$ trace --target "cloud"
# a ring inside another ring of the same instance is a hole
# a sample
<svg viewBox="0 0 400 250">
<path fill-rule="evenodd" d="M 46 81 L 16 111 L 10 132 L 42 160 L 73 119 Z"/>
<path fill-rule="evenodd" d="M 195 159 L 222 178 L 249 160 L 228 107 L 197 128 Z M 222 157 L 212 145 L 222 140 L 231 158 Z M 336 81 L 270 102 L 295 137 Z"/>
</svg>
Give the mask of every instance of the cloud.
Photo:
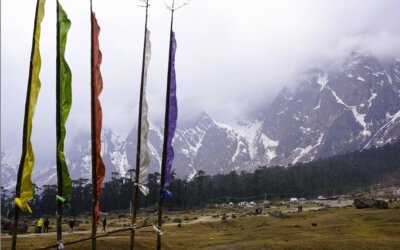
<svg viewBox="0 0 400 250">
<path fill-rule="evenodd" d="M 332 54 L 336 52 L 340 52 L 339 55 L 343 55 L 347 54 L 351 51 L 356 50 L 364 53 L 371 54 L 377 57 L 382 61 L 388 60 L 400 55 L 400 46 L 397 45 L 400 44 L 400 34 L 391 34 L 385 31 L 383 31 L 375 34 L 362 34 L 345 37 L 339 41 L 337 45 L 333 51 L 332 49 Z"/>
<path fill-rule="evenodd" d="M 330 61 L 343 56 L 355 49 L 362 49 L 383 58 L 399 55 L 400 28 L 399 1 L 361 0 L 277 0 L 273 1 L 257 0 L 248 1 L 238 0 L 193 0 L 190 5 L 176 12 L 174 29 L 177 37 L 178 47 L 176 58 L 178 89 L 179 116 L 181 120 L 195 113 L 205 110 L 218 120 L 231 121 L 245 117 L 254 109 L 271 102 L 279 90 L 286 85 L 295 85 L 297 76 L 309 68 L 323 65 Z M 104 126 L 125 135 L 136 125 L 143 41 L 144 9 L 136 7 L 137 2 L 129 0 L 97 0 L 93 6 L 101 27 L 100 44 L 103 54 L 103 63 L 101 67 L 104 83 L 104 89 L 101 98 L 104 114 Z M 2 62 L 1 124 L 2 144 L 6 147 L 20 148 L 22 126 L 35 3 L 31 1 L 14 0 L 2 3 Z M 90 131 L 90 26 L 89 5 L 74 1 L 61 1 L 72 22 L 68 40 L 66 56 L 73 73 L 73 105 L 67 125 L 68 134 L 66 142 L 70 145 L 74 136 L 80 131 Z M 43 65 L 41 73 L 42 87 L 34 119 L 33 142 L 41 157 L 55 156 L 55 1 L 47 1 L 41 43 Z M 163 120 L 167 71 L 169 26 L 170 14 L 160 1 L 151 1 L 149 20 L 152 45 L 152 57 L 149 70 L 148 95 L 150 121 L 160 124 Z"/>
</svg>

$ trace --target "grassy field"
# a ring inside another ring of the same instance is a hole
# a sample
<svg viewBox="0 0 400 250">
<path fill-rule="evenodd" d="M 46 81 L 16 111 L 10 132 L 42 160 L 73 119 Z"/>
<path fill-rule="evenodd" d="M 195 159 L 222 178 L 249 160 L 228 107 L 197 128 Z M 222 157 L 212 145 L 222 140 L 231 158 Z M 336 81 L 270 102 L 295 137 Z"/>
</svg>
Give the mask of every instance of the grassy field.
<svg viewBox="0 0 400 250">
<path fill-rule="evenodd" d="M 276 218 L 264 215 L 252 216 L 247 214 L 254 210 L 234 209 L 212 209 L 183 214 L 166 214 L 163 241 L 163 249 L 372 249 L 400 249 L 400 209 L 389 209 L 383 210 L 371 209 L 359 210 L 351 208 L 331 208 L 318 211 L 307 211 L 300 213 L 284 213 L 285 218 Z M 18 249 L 32 249 L 55 244 L 55 233 L 48 235 L 23 235 L 18 240 Z M 98 239 L 98 249 L 129 249 L 129 232 L 123 232 Z M 156 235 L 152 228 L 146 228 L 137 233 L 136 249 L 155 249 Z M 82 224 L 76 230 L 81 231 L 73 234 L 64 233 L 64 242 L 89 237 L 90 224 Z M 129 218 L 116 218 L 110 219 L 108 231 L 119 228 L 125 224 L 129 224 Z M 66 249 L 90 249 L 90 241 L 66 247 Z M 10 249 L 10 237 L 2 235 L 2 249 Z M 223 222 L 216 216 L 222 213 L 227 213 L 229 219 Z M 171 221 L 177 218 L 182 219 L 181 228 Z M 150 217 L 148 222 L 153 223 L 155 217 Z M 236 214 L 236 218 L 232 218 L 231 214 Z"/>
</svg>

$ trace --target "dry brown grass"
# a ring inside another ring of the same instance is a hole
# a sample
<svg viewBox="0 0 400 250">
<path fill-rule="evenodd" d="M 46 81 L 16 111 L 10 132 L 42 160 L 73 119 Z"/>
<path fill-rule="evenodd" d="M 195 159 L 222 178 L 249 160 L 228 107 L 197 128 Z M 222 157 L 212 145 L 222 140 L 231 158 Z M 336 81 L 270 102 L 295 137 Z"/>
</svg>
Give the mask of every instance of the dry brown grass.
<svg viewBox="0 0 400 250">
<path fill-rule="evenodd" d="M 189 224 L 182 223 L 182 227 L 178 227 L 175 223 L 164 227 L 163 249 L 400 249 L 400 210 L 396 209 L 380 210 L 369 209 L 365 210 L 357 210 L 353 208 L 342 208 L 340 209 L 329 209 L 325 211 L 313 212 L 293 213 L 287 214 L 287 218 L 281 219 L 264 216 L 246 216 L 233 219 L 229 216 L 228 221 L 205 222 Z M 98 240 L 98 249 L 129 249 L 129 232 L 112 235 Z M 22 237 L 18 239 L 18 249 L 30 249 L 55 243 L 55 235 L 42 236 Z M 156 236 L 150 227 L 137 232 L 137 249 L 155 249 Z M 240 208 L 235 211 L 221 210 L 202 210 L 187 214 L 168 214 L 167 223 L 175 218 L 190 218 L 216 215 L 225 212 L 233 212 L 244 213 Z M 65 233 L 64 242 L 78 239 L 89 236 L 87 234 L 71 234 Z M 66 247 L 66 249 L 90 249 L 90 241 Z M 2 249 L 10 249 L 10 238 L 2 238 Z M 127 222 L 128 218 L 122 218 L 111 221 L 117 226 Z M 85 230 L 89 230 L 91 224 L 86 224 L 79 226 Z M 154 218 L 150 218 L 148 222 L 152 222 Z M 311 226 L 314 222 L 318 226 Z"/>
</svg>

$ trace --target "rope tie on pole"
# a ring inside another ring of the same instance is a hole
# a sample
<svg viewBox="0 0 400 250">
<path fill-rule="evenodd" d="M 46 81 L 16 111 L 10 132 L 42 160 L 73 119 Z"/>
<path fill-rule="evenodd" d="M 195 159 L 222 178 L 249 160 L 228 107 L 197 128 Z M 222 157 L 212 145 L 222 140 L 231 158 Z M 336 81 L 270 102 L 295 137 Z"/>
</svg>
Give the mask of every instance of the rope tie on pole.
<svg viewBox="0 0 400 250">
<path fill-rule="evenodd" d="M 64 249 L 64 245 L 62 240 L 58 241 L 57 240 L 57 244 L 56 242 L 57 249 Z"/>
<path fill-rule="evenodd" d="M 56 200 L 59 201 L 69 210 L 71 209 L 71 205 L 63 196 L 57 195 L 56 196 Z"/>
<path fill-rule="evenodd" d="M 134 185 L 139 187 L 140 191 L 142 192 L 144 196 L 147 196 L 149 193 L 149 188 L 143 184 L 139 182 L 140 183 L 135 183 Z"/>
<path fill-rule="evenodd" d="M 162 227 L 158 227 L 155 225 L 153 225 L 153 228 L 156 233 L 161 236 L 162 235 L 163 235 Z"/>
<path fill-rule="evenodd" d="M 32 214 L 32 211 L 29 205 L 24 201 L 17 197 L 16 197 L 14 201 L 15 203 L 20 209 L 22 211 L 25 213 L 29 213 Z"/>
<path fill-rule="evenodd" d="M 161 197 L 161 201 L 164 201 L 164 199 L 168 199 L 172 197 L 172 192 L 171 192 L 165 188 L 164 187 L 163 192 Z"/>
</svg>

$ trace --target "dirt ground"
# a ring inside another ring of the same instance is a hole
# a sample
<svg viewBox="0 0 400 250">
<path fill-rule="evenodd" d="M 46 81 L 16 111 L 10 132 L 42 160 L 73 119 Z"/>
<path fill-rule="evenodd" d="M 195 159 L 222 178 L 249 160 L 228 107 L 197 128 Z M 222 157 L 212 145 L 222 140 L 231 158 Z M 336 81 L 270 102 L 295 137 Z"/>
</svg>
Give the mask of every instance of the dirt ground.
<svg viewBox="0 0 400 250">
<path fill-rule="evenodd" d="M 264 209 L 263 215 L 254 215 L 253 208 L 228 208 L 208 209 L 183 213 L 166 213 L 164 217 L 165 222 L 162 235 L 163 249 L 400 249 L 400 209 L 368 209 L 358 210 L 353 207 L 322 208 L 306 207 L 303 212 L 298 213 L 292 208 L 277 208 Z M 54 244 L 56 240 L 56 235 L 53 228 L 49 234 L 37 234 L 29 233 L 18 236 L 18 249 L 36 249 Z M 110 234 L 97 240 L 97 249 L 129 249 L 130 231 L 114 234 Z M 136 249 L 155 249 L 156 243 L 156 234 L 152 227 L 147 227 L 139 230 L 136 234 Z M 75 233 L 69 234 L 65 223 L 63 236 L 65 243 L 90 236 L 90 222 L 85 218 L 76 218 L 83 221 L 76 229 Z M 107 231 L 112 231 L 130 224 L 130 217 L 110 215 Z M 91 249 L 91 240 L 77 244 L 68 246 L 64 249 Z M 10 249 L 11 237 L 7 235 L 2 235 L 1 249 Z M 267 215 L 267 210 L 275 210 L 283 211 L 281 219 Z M 149 216 L 146 220 L 149 225 L 153 224 L 156 220 L 155 216 Z M 146 217 L 140 217 L 137 225 L 142 225 Z M 221 220 L 221 214 L 226 214 L 226 220 Z M 104 234 L 101 230 L 100 224 L 98 234 Z M 34 230 L 30 226 L 30 231 Z"/>
</svg>

